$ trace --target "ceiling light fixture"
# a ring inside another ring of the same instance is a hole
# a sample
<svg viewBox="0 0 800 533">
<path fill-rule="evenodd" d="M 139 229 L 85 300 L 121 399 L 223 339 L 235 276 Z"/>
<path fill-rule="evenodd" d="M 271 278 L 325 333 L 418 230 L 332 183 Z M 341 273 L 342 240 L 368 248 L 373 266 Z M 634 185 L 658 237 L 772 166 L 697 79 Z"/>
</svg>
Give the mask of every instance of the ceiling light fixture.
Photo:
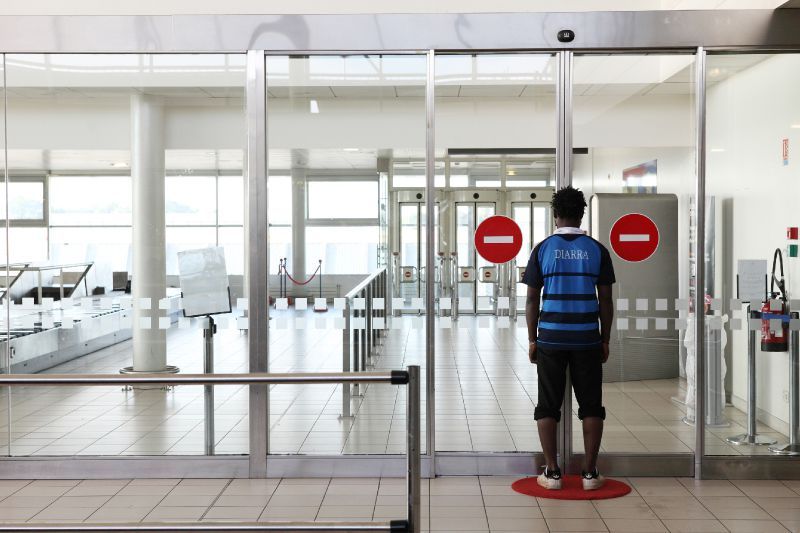
<svg viewBox="0 0 800 533">
<path fill-rule="evenodd" d="M 711 151 L 717 153 L 724 152 L 727 151 L 723 148 L 712 148 Z"/>
<path fill-rule="evenodd" d="M 357 148 L 343 148 L 343 151 L 348 152 L 357 152 L 360 150 Z"/>
<path fill-rule="evenodd" d="M 113 162 L 109 165 L 112 167 L 119 168 L 126 168 L 130 165 L 126 162 Z"/>
<path fill-rule="evenodd" d="M 313 114 L 318 114 L 319 112 L 319 108 L 317 100 L 310 100 L 310 112 Z"/>
<path fill-rule="evenodd" d="M 792 124 L 791 127 L 793 129 L 800 129 L 800 124 Z"/>
<path fill-rule="evenodd" d="M 508 170 L 507 173 L 508 176 L 514 176 L 516 175 L 516 171 L 514 170 Z"/>
</svg>

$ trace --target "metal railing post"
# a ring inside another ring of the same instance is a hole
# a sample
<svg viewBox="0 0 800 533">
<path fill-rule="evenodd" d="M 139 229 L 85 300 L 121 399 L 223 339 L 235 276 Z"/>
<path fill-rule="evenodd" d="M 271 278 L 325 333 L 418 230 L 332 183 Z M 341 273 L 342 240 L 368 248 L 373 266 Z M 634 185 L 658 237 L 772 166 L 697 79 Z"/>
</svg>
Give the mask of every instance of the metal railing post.
<svg viewBox="0 0 800 533">
<path fill-rule="evenodd" d="M 421 429 L 420 418 L 421 414 L 420 401 L 420 366 L 414 365 L 407 368 L 409 378 L 406 390 L 407 474 L 407 484 L 408 506 L 407 516 L 409 532 L 416 533 L 421 532 L 421 462 L 420 449 L 421 437 L 420 433 Z"/>
<path fill-rule="evenodd" d="M 344 317 L 343 342 L 343 358 L 342 362 L 343 368 L 343 372 L 349 372 L 351 364 L 350 361 L 351 354 L 350 345 L 351 341 L 350 337 L 351 317 L 350 303 L 349 299 L 345 298 Z M 351 383 L 342 383 L 342 418 L 346 418 L 351 416 L 350 408 L 351 404 Z"/>
<path fill-rule="evenodd" d="M 366 371 L 367 365 L 368 336 L 368 323 L 366 310 L 367 308 L 366 303 L 367 291 L 366 286 L 360 293 L 361 297 L 365 299 L 364 309 L 360 310 L 360 315 L 364 323 L 364 330 L 361 336 L 361 347 L 360 354 L 361 360 L 360 364 L 362 371 Z"/>
</svg>

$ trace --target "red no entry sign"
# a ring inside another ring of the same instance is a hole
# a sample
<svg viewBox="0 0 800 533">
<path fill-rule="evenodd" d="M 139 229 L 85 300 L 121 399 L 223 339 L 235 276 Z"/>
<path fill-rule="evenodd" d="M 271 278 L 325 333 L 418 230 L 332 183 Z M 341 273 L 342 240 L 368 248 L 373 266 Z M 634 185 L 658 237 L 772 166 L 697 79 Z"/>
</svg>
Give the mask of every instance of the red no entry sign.
<svg viewBox="0 0 800 533">
<path fill-rule="evenodd" d="M 619 218 L 612 226 L 610 234 L 610 244 L 617 256 L 626 261 L 633 262 L 641 262 L 651 257 L 658 247 L 659 243 L 659 232 L 655 223 L 648 217 L 639 213 L 630 213 Z"/>
<path fill-rule="evenodd" d="M 474 240 L 477 252 L 486 260 L 493 263 L 505 263 L 516 257 L 522 246 L 522 234 L 518 225 L 510 218 L 503 216 L 492 216 L 483 221 L 476 229 Z"/>
</svg>

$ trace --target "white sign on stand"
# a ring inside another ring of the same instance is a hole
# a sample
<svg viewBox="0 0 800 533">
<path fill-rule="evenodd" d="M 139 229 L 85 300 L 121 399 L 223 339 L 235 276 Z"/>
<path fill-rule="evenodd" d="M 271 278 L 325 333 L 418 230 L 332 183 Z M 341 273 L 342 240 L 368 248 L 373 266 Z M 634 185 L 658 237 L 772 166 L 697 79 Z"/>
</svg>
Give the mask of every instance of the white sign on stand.
<svg viewBox="0 0 800 533">
<path fill-rule="evenodd" d="M 189 250 L 177 253 L 181 288 L 183 300 L 184 316 L 189 317 L 204 316 L 231 312 L 230 292 L 223 247 L 212 247 L 207 249 Z"/>
<path fill-rule="evenodd" d="M 768 260 L 738 260 L 737 266 L 738 299 L 744 302 L 754 303 L 763 301 L 766 296 L 766 291 Z"/>
</svg>

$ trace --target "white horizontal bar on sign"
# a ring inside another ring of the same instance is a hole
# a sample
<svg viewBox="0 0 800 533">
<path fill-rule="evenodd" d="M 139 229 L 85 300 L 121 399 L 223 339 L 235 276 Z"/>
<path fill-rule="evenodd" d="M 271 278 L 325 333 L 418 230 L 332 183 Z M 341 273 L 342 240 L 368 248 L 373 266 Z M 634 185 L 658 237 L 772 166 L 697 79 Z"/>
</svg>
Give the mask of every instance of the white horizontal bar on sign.
<svg viewBox="0 0 800 533">
<path fill-rule="evenodd" d="M 651 238 L 649 234 L 620 234 L 619 238 L 620 242 L 649 242 Z"/>
<path fill-rule="evenodd" d="M 505 235 L 501 236 L 484 236 L 484 244 L 513 244 L 513 236 L 509 235 Z"/>
</svg>

